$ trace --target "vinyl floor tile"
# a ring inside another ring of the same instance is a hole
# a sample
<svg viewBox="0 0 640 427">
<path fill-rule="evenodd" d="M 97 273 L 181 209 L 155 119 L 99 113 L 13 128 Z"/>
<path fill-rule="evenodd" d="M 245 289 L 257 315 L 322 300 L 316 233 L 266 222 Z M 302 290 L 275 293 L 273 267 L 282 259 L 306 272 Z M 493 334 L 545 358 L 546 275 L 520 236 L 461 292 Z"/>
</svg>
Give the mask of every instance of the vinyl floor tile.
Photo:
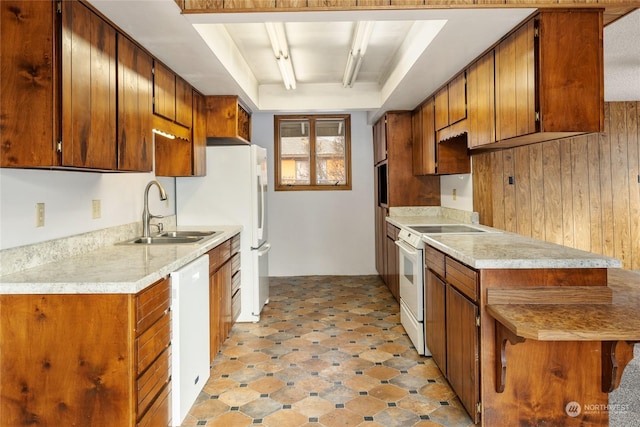
<svg viewBox="0 0 640 427">
<path fill-rule="evenodd" d="M 211 376 L 183 423 L 182 427 L 203 426 L 241 427 L 246 426 L 279 427 L 428 427 L 433 426 L 466 427 L 473 423 L 431 358 L 418 355 L 400 323 L 399 306 L 378 276 L 309 276 L 270 279 L 270 302 L 265 306 L 259 323 L 239 323 L 234 326 L 229 337 L 212 363 Z"/>
</svg>

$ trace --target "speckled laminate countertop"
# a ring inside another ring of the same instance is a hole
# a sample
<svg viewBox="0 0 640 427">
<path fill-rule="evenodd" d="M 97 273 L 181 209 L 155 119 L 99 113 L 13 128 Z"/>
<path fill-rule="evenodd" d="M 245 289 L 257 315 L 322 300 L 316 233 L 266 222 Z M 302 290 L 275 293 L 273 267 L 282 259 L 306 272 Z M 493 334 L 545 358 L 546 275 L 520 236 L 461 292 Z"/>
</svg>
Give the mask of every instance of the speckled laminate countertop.
<svg viewBox="0 0 640 427">
<path fill-rule="evenodd" d="M 0 294 L 81 294 L 104 293 L 137 293 L 164 277 L 175 271 L 241 231 L 241 226 L 204 226 L 200 227 L 184 227 L 179 229 L 204 230 L 220 231 L 210 238 L 206 238 L 195 244 L 132 245 L 109 245 L 86 253 L 10 274 L 0 276 Z"/>
<path fill-rule="evenodd" d="M 620 260 L 597 254 L 567 247 L 484 226 L 474 224 L 474 226 L 490 231 L 486 233 L 456 234 L 441 234 L 423 235 L 423 241 L 429 245 L 476 269 L 573 268 L 619 268 L 623 265 Z M 463 223 L 450 218 L 437 216 L 407 216 L 400 215 L 387 217 L 387 221 L 397 227 L 406 229 L 412 225 L 446 224 Z"/>
</svg>

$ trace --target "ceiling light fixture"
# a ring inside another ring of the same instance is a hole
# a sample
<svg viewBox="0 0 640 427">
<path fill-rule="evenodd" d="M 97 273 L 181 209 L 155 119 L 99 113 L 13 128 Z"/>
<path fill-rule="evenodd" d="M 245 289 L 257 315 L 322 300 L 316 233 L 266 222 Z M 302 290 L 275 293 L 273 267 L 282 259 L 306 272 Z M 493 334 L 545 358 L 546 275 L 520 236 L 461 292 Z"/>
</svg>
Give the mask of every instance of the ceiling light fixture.
<svg viewBox="0 0 640 427">
<path fill-rule="evenodd" d="M 356 23 L 356 27 L 351 49 L 349 53 L 343 79 L 343 87 L 352 87 L 356 79 L 365 53 L 368 45 L 374 24 L 372 21 L 360 21 Z"/>
<path fill-rule="evenodd" d="M 280 22 L 266 22 L 265 25 L 278 65 L 283 81 L 284 85 L 287 90 L 296 88 L 296 82 L 295 75 L 292 64 L 285 32 L 284 23 Z"/>
</svg>

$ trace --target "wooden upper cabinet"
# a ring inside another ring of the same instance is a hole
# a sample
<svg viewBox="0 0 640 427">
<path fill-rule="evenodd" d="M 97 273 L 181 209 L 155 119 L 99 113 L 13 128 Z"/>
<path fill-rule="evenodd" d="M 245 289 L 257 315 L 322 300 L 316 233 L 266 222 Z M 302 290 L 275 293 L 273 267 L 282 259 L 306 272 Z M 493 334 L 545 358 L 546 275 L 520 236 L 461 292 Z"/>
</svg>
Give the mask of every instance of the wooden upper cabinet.
<svg viewBox="0 0 640 427">
<path fill-rule="evenodd" d="M 441 130 L 449 125 L 449 106 L 448 89 L 446 86 L 441 89 L 435 94 L 435 130 Z"/>
<path fill-rule="evenodd" d="M 154 98 L 153 109 L 154 114 L 161 116 L 171 121 L 175 121 L 176 117 L 176 76 L 171 70 L 158 61 L 154 61 L 154 90 L 153 94 Z"/>
<path fill-rule="evenodd" d="M 204 96 L 192 89 L 193 107 L 193 120 L 192 135 L 193 165 L 192 176 L 202 176 L 206 175 L 206 101 Z"/>
<path fill-rule="evenodd" d="M 251 136 L 251 112 L 241 104 L 238 96 L 224 96 L 206 96 L 206 118 L 207 138 L 210 144 L 218 144 L 222 145 L 235 144 L 250 144 Z"/>
<path fill-rule="evenodd" d="M 193 108 L 192 104 L 193 100 L 193 96 L 192 87 L 185 80 L 178 76 L 176 76 L 176 90 L 175 94 L 176 100 L 176 116 L 175 121 L 180 124 L 186 127 L 191 127 L 192 125 Z"/>
<path fill-rule="evenodd" d="M 161 135 L 155 135 L 155 172 L 157 176 L 204 176 L 206 172 L 206 112 L 205 97 L 190 87 L 191 93 L 192 107 L 188 110 L 192 111 L 192 121 L 188 126 L 191 131 L 187 138 L 180 138 L 170 139 Z M 180 126 L 176 126 L 173 130 L 179 130 Z"/>
<path fill-rule="evenodd" d="M 379 163 L 387 159 L 387 150 L 386 129 L 384 117 L 374 124 L 373 129 L 374 160 L 374 165 Z"/>
<path fill-rule="evenodd" d="M 466 83 L 466 73 L 463 71 L 455 77 L 445 86 L 435 93 L 435 129 L 438 131 L 454 124 L 466 118 L 467 112 Z"/>
<path fill-rule="evenodd" d="M 583 133 L 601 132 L 603 128 L 604 112 L 603 83 L 604 79 L 603 62 L 603 19 L 601 10 L 591 9 L 574 10 L 567 11 L 547 11 L 539 13 L 498 44 L 495 50 L 496 141 L 491 147 L 506 147 L 565 137 Z"/>
<path fill-rule="evenodd" d="M 436 142 L 435 115 L 435 98 L 430 98 L 418 109 L 414 110 L 413 117 L 413 166 L 414 175 L 434 175 L 461 174 L 470 172 L 470 158 L 467 152 L 467 141 L 463 134 L 453 137 L 441 142 Z"/>
<path fill-rule="evenodd" d="M 116 155 L 116 33 L 115 29 L 83 4 L 75 1 L 64 1 L 62 6 L 62 143 L 61 166 L 113 170 L 117 168 Z"/>
<path fill-rule="evenodd" d="M 59 127 L 57 101 L 57 63 L 52 53 L 59 38 L 55 30 L 55 2 L 10 1 L 4 0 L 0 2 L 0 126 L 2 137 L 2 149 L 0 153 L 0 167 L 36 167 L 57 165 L 58 157 L 54 144 L 59 137 Z"/>
<path fill-rule="evenodd" d="M 412 112 L 413 140 L 413 171 L 414 175 L 422 175 L 435 174 L 437 171 L 436 166 L 437 162 L 436 155 L 435 128 L 435 119 L 434 98 L 432 97 Z"/>
<path fill-rule="evenodd" d="M 467 104 L 466 81 L 466 72 L 463 72 L 457 75 L 448 85 L 448 111 L 449 125 L 452 125 L 466 118 L 467 116 Z"/>
<path fill-rule="evenodd" d="M 151 172 L 153 165 L 152 104 L 152 74 L 153 60 L 147 53 L 123 35 L 118 34 L 117 40 L 118 44 L 118 131 L 117 135 L 118 147 L 118 170 Z"/>
<path fill-rule="evenodd" d="M 495 93 L 494 60 L 494 50 L 484 55 L 470 66 L 467 71 L 468 113 L 468 146 L 471 148 L 494 142 L 496 137 L 495 124 Z"/>
</svg>

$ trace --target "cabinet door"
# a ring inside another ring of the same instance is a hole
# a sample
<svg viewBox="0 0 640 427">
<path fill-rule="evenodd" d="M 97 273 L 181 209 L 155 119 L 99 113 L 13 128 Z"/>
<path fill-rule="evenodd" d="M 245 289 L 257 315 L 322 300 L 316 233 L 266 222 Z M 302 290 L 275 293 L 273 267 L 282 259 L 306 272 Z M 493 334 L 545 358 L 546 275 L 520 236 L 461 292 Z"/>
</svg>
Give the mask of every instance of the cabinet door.
<svg viewBox="0 0 640 427">
<path fill-rule="evenodd" d="M 422 126 L 423 162 L 423 169 L 426 174 L 435 174 L 437 171 L 437 165 L 438 161 L 436 152 L 435 119 L 435 112 L 434 99 L 430 98 L 423 106 L 421 111 L 422 115 Z"/>
<path fill-rule="evenodd" d="M 193 95 L 192 88 L 185 80 L 178 76 L 176 76 L 175 91 L 176 89 L 176 116 L 175 121 L 183 126 L 191 128 L 193 120 L 192 104 Z"/>
<path fill-rule="evenodd" d="M 449 108 L 448 91 L 446 86 L 436 93 L 435 98 L 435 130 L 441 130 L 449 125 Z"/>
<path fill-rule="evenodd" d="M 387 247 L 386 252 L 386 262 L 387 266 L 386 270 L 387 278 L 386 282 L 389 289 L 394 298 L 399 302 L 400 298 L 399 291 L 399 248 L 394 244 L 397 239 L 398 229 L 394 226 L 387 223 L 387 234 L 386 243 Z"/>
<path fill-rule="evenodd" d="M 64 1 L 62 5 L 62 152 L 61 163 L 65 166 L 111 170 L 116 170 L 116 30 L 80 2 Z"/>
<path fill-rule="evenodd" d="M 195 176 L 206 176 L 206 110 L 205 97 L 194 90 L 193 91 L 193 108 L 192 147 L 193 166 L 192 175 Z"/>
<path fill-rule="evenodd" d="M 126 37 L 118 34 L 118 169 L 122 170 L 146 172 L 151 171 L 153 166 L 152 127 L 152 74 L 153 60 L 149 55 Z"/>
<path fill-rule="evenodd" d="M 154 94 L 153 113 L 173 121 L 176 119 L 176 78 L 173 72 L 162 64 L 154 60 Z"/>
<path fill-rule="evenodd" d="M 468 110 L 468 120 L 469 124 L 468 141 L 469 148 L 476 147 L 495 142 L 496 138 L 495 125 L 495 100 L 494 51 L 492 50 L 470 66 L 467 72 Z"/>
<path fill-rule="evenodd" d="M 379 162 L 384 161 L 387 157 L 386 125 L 386 119 L 387 118 L 383 117 L 374 124 L 373 129 L 374 158 L 374 164 L 378 164 Z"/>
<path fill-rule="evenodd" d="M 501 140 L 536 132 L 535 52 L 534 47 L 534 20 L 530 21 L 498 45 L 495 51 L 496 129 L 496 139 Z"/>
<path fill-rule="evenodd" d="M 448 84 L 448 100 L 449 104 L 448 117 L 448 124 L 451 125 L 467 117 L 467 103 L 466 80 L 466 73 L 463 71 Z"/>
<path fill-rule="evenodd" d="M 427 347 L 431 353 L 434 360 L 442 372 L 446 377 L 447 372 L 446 353 L 446 312 L 445 308 L 446 284 L 429 269 L 425 268 L 425 334 Z"/>
<path fill-rule="evenodd" d="M 434 103 L 433 98 L 431 98 L 412 113 L 413 141 L 413 171 L 414 175 L 422 175 L 435 174 L 437 169 L 434 116 Z"/>
<path fill-rule="evenodd" d="M 376 265 L 376 270 L 386 284 L 387 272 L 386 255 L 387 251 L 386 236 L 386 220 L 388 209 L 380 206 L 375 206 L 375 243 Z"/>
<path fill-rule="evenodd" d="M 219 285 L 219 278 L 216 271 L 210 276 L 209 285 L 209 299 L 210 311 L 209 315 L 210 331 L 210 360 L 213 361 L 220 349 L 221 343 L 220 317 L 221 315 L 221 291 Z"/>
<path fill-rule="evenodd" d="M 446 294 L 447 378 L 453 389 L 459 397 L 463 405 L 477 424 L 478 420 L 477 405 L 479 401 L 479 347 L 478 328 L 475 323 L 478 316 L 478 307 L 467 299 L 452 286 L 448 284 Z"/>
<path fill-rule="evenodd" d="M 59 38 L 54 37 L 55 2 L 12 1 L 2 0 L 0 4 L 0 77 L 0 126 L 2 137 L 2 154 L 0 158 L 0 167 L 17 167 L 50 166 L 58 163 L 54 142 L 59 137 L 54 114 L 59 114 L 55 89 L 57 85 L 54 70 L 58 64 L 53 60 L 54 44 Z"/>
</svg>

